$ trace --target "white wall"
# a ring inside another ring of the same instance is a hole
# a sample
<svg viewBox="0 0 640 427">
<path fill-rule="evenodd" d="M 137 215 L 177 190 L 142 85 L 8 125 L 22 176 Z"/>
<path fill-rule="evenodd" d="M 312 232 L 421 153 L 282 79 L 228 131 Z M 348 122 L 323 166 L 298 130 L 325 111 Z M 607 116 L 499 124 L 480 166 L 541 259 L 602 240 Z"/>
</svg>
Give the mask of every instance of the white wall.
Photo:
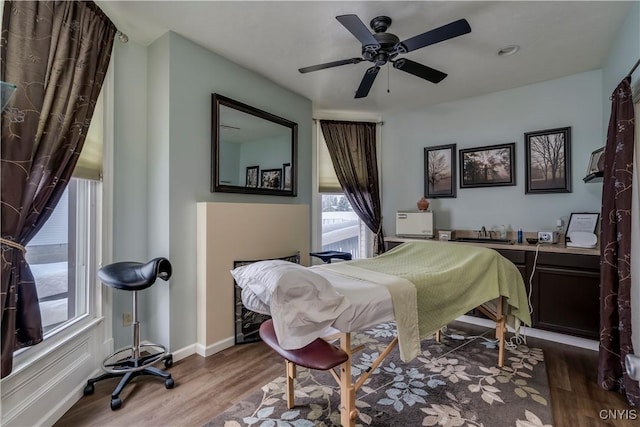
<svg viewBox="0 0 640 427">
<path fill-rule="evenodd" d="M 605 140 L 611 109 L 610 95 L 620 82 L 629 72 L 631 68 L 640 57 L 640 3 L 635 2 L 628 14 L 626 21 L 620 29 L 603 67 L 603 87 L 602 91 L 603 109 L 603 137 Z M 632 339 L 635 353 L 640 355 L 640 262 L 632 262 L 631 306 L 632 310 Z M 640 230 L 640 213 L 637 209 L 639 205 L 637 198 L 638 193 L 635 187 L 640 181 L 638 177 L 640 166 L 636 160 L 634 167 L 634 191 L 636 199 L 632 207 L 635 220 L 632 224 L 632 260 L 640 260 Z M 637 82 L 640 78 L 640 69 L 636 69 L 632 77 L 632 87 L 637 86 Z M 636 140 L 635 147 L 637 160 L 639 157 L 640 143 Z M 636 137 L 640 137 L 640 133 L 636 133 Z"/>
<path fill-rule="evenodd" d="M 516 142 L 516 186 L 460 189 L 458 177 L 457 198 L 432 199 L 430 208 L 435 212 L 436 228 L 478 229 L 484 225 L 488 228 L 503 224 L 529 231 L 554 228 L 557 218 L 567 218 L 571 212 L 599 212 L 601 184 L 583 183 L 590 153 L 603 145 L 602 134 L 601 71 L 591 71 L 554 80 L 438 105 L 416 111 L 408 111 L 385 116 L 382 132 L 383 204 L 384 226 L 387 236 L 395 233 L 395 214 L 397 210 L 416 209 L 416 203 L 424 191 L 424 168 L 423 147 L 457 143 L 457 149 Z M 571 157 L 572 193 L 525 195 L 524 132 L 572 126 Z"/>
</svg>

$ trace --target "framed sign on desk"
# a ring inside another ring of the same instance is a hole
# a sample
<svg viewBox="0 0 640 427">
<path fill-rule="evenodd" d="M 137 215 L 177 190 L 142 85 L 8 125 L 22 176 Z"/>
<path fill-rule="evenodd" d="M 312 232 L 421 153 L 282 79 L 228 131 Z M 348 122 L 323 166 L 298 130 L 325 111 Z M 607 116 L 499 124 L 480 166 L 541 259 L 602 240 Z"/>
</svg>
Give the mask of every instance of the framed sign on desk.
<svg viewBox="0 0 640 427">
<path fill-rule="evenodd" d="M 599 213 L 571 213 L 569 221 L 566 232 L 567 236 L 573 232 L 581 232 L 592 233 L 595 235 L 599 219 Z"/>
</svg>

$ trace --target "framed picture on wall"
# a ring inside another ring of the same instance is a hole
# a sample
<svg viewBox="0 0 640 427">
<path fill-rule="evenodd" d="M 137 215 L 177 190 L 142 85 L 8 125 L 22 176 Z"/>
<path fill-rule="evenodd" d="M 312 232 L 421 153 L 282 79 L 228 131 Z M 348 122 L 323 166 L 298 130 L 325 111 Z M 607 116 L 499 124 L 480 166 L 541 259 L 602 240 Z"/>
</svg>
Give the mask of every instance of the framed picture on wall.
<svg viewBox="0 0 640 427">
<path fill-rule="evenodd" d="M 257 188 L 258 186 L 259 166 L 251 166 L 246 168 L 246 175 L 245 186 L 248 187 Z"/>
<path fill-rule="evenodd" d="M 456 144 L 450 144 L 424 148 L 424 195 L 428 198 L 456 198 Z"/>
<path fill-rule="evenodd" d="M 571 193 L 571 127 L 561 128 L 525 133 L 525 177 L 526 183 L 525 194 L 560 193 Z"/>
<path fill-rule="evenodd" d="M 280 189 L 282 181 L 282 169 L 278 168 L 279 169 L 266 169 L 261 171 L 261 188 L 274 189 Z"/>
<path fill-rule="evenodd" d="M 283 166 L 283 176 L 284 174 L 283 183 L 283 189 L 286 190 L 291 190 L 292 179 L 291 174 L 291 163 L 284 163 Z"/>
<path fill-rule="evenodd" d="M 459 150 L 460 170 L 460 188 L 490 187 L 499 186 L 511 186 L 516 185 L 515 178 L 515 142 L 513 143 L 478 147 Z"/>
<path fill-rule="evenodd" d="M 601 147 L 591 153 L 590 159 L 586 175 L 595 174 L 599 172 L 604 172 L 604 153 L 605 147 Z"/>
</svg>

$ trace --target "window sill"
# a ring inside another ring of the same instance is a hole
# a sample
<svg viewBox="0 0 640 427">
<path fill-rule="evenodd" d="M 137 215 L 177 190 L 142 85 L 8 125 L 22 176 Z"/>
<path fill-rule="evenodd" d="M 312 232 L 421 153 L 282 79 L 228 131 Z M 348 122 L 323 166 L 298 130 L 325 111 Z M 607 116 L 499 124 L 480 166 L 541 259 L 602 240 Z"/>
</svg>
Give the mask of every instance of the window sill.
<svg viewBox="0 0 640 427">
<path fill-rule="evenodd" d="M 91 318 L 87 316 L 39 344 L 16 353 L 13 372 L 0 382 L 2 390 L 2 416 L 0 424 L 9 426 L 52 425 L 81 397 L 81 385 L 98 370 L 99 363 L 98 356 L 107 344 L 102 336 L 103 318 Z"/>
<path fill-rule="evenodd" d="M 14 355 L 13 369 L 11 373 L 7 378 L 14 376 L 18 374 L 49 355 L 76 338 L 93 329 L 103 321 L 104 317 L 98 317 L 89 319 L 85 317 L 78 320 L 52 336 L 45 338 L 42 342 L 37 345 L 18 350 Z"/>
</svg>

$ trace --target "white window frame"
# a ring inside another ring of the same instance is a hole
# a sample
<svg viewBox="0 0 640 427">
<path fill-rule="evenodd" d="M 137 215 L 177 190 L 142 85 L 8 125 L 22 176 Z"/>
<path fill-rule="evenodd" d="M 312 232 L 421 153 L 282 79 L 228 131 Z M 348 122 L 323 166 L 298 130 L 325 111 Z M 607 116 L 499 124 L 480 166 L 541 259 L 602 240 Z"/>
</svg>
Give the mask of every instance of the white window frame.
<svg viewBox="0 0 640 427">
<path fill-rule="evenodd" d="M 103 145 L 104 149 L 103 165 L 104 175 L 102 184 L 98 184 L 93 231 L 96 232 L 93 251 L 89 250 L 89 259 L 93 272 L 88 274 L 90 299 L 87 314 L 70 323 L 64 328 L 57 328 L 48 333 L 42 343 L 19 351 L 14 356 L 12 373 L 0 382 L 2 397 L 2 417 L 0 424 L 4 426 L 39 425 L 52 425 L 80 398 L 87 379 L 97 374 L 104 354 L 109 354 L 113 348 L 111 313 L 111 293 L 97 281 L 95 272 L 102 262 L 110 262 L 112 252 L 112 215 L 110 211 L 113 198 L 113 98 L 114 92 L 113 57 L 103 85 L 104 119 Z"/>
</svg>

